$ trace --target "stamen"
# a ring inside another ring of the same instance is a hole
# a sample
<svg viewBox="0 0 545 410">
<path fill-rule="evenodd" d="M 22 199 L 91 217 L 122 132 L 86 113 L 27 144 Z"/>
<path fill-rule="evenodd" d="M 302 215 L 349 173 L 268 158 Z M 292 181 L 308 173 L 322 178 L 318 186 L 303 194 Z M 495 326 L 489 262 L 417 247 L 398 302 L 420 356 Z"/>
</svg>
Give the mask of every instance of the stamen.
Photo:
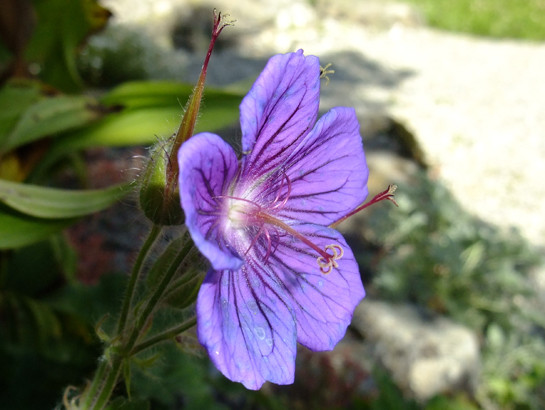
<svg viewBox="0 0 545 410">
<path fill-rule="evenodd" d="M 261 209 L 261 206 L 255 202 L 251 200 L 243 198 L 233 196 L 229 195 L 217 195 L 219 196 L 215 196 L 214 199 L 228 199 L 237 200 L 243 201 L 255 206 L 256 208 Z"/>
<path fill-rule="evenodd" d="M 325 67 L 320 67 L 320 79 L 325 78 L 326 80 L 326 87 L 329 83 L 329 79 L 328 74 L 334 74 L 335 72 L 335 70 L 331 69 L 328 68 L 332 66 L 332 63 L 328 63 Z"/>
<path fill-rule="evenodd" d="M 274 205 L 270 208 L 275 209 L 282 209 L 286 204 L 290 196 L 291 192 L 291 181 L 286 173 L 284 172 L 282 176 L 281 184 L 278 190 L 277 196 L 276 196 L 274 202 L 273 200 Z M 280 199 L 280 193 L 284 186 L 284 180 L 286 180 L 287 186 L 287 191 L 283 200 L 279 203 L 278 202 Z"/>
<path fill-rule="evenodd" d="M 326 250 L 331 249 L 334 255 L 328 255 L 328 259 L 321 256 L 317 258 L 317 262 L 320 268 L 320 271 L 324 274 L 329 274 L 333 268 L 338 268 L 337 260 L 342 258 L 344 254 L 342 247 L 336 244 L 330 244 L 325 247 Z"/>
<path fill-rule="evenodd" d="M 280 228 L 307 245 L 313 249 L 326 260 L 332 257 L 328 253 L 320 248 L 303 235 L 285 223 L 279 220 L 264 212 L 260 211 L 256 213 L 256 217 L 265 222 Z"/>
<path fill-rule="evenodd" d="M 378 194 L 366 203 L 361 205 L 338 220 L 329 225 L 330 228 L 334 228 L 338 226 L 342 222 L 347 219 L 351 216 L 372 205 L 383 200 L 388 200 L 396 206 L 399 206 L 395 200 L 394 194 L 397 188 L 397 185 L 389 185 L 386 190 Z"/>
</svg>

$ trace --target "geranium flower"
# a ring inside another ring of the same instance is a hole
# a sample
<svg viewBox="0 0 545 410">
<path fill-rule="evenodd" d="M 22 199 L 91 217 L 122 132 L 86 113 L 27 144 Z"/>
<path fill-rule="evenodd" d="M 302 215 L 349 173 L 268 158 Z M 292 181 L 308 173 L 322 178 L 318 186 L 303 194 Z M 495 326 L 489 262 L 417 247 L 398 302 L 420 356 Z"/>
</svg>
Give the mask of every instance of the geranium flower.
<svg viewBox="0 0 545 410">
<path fill-rule="evenodd" d="M 341 234 L 329 226 L 353 213 L 366 198 L 368 172 L 354 108 L 340 107 L 332 109 L 317 121 L 320 85 L 320 67 L 318 57 L 305 55 L 300 51 L 272 57 L 240 106 L 243 154 L 240 162 L 231 146 L 215 134 L 203 133 L 196 135 L 183 144 L 178 154 L 181 203 L 186 216 L 186 224 L 195 244 L 212 265 L 201 287 L 196 305 L 198 338 L 219 370 L 231 380 L 241 382 L 249 389 L 259 389 L 265 381 L 283 384 L 293 383 L 297 342 L 314 351 L 331 350 L 344 335 L 357 305 L 365 294 L 355 258 Z"/>
</svg>

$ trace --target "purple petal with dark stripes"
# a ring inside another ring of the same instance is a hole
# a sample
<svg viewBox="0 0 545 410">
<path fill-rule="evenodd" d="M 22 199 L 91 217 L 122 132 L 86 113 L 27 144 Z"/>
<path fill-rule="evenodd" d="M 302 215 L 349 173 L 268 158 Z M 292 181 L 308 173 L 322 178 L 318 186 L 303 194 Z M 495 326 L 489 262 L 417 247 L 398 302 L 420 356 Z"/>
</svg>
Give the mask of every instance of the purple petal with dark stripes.
<svg viewBox="0 0 545 410">
<path fill-rule="evenodd" d="M 238 269 L 243 262 L 225 240 L 222 224 L 226 223 L 225 211 L 222 206 L 224 195 L 238 168 L 236 155 L 233 149 L 217 135 L 209 133 L 202 133 L 192 137 L 182 145 L 178 153 L 179 169 L 179 187 L 182 205 L 186 218 L 185 222 L 194 242 L 201 252 L 208 258 L 215 269 Z"/>
<path fill-rule="evenodd" d="M 279 297 L 282 287 L 266 275 L 256 275 L 249 264 L 245 264 L 239 271 L 210 271 L 200 289 L 197 302 L 197 327 L 199 341 L 205 346 L 211 359 L 219 370 L 231 380 L 243 383 L 246 388 L 258 390 L 266 380 L 279 384 L 289 384 L 293 382 L 296 350 L 296 330 L 293 316 L 285 302 Z"/>
<path fill-rule="evenodd" d="M 274 253 L 270 258 L 269 265 L 277 280 L 285 285 L 287 294 L 284 298 L 290 305 L 296 317 L 298 342 L 315 351 L 331 350 L 344 335 L 352 317 L 355 308 L 365 295 L 357 263 L 351 251 L 341 234 L 332 229 L 311 224 L 291 226 L 323 250 L 328 245 L 337 245 L 343 250 L 343 256 L 337 260 L 338 267 L 333 267 L 330 273 L 324 274 L 319 270 L 316 251 L 296 239 L 280 241 Z"/>
<path fill-rule="evenodd" d="M 320 69 L 318 57 L 312 56 L 304 56 L 302 50 L 297 51 L 299 52 L 273 56 L 269 61 L 249 92 L 240 105 L 243 152 L 250 152 L 243 160 L 243 173 L 250 174 L 258 171 L 262 176 L 284 162 L 291 152 L 310 131 L 316 121 L 319 103 L 320 79 Z"/>
<path fill-rule="evenodd" d="M 353 109 L 340 107 L 330 110 L 316 124 L 319 96 L 319 62 L 315 56 L 306 57 L 300 52 L 272 57 L 241 105 L 242 146 L 244 153 L 240 166 L 232 148 L 216 135 L 206 133 L 197 135 L 183 144 L 179 152 L 180 190 L 187 226 L 196 245 L 212 264 L 199 293 L 196 309 L 199 339 L 220 371 L 232 380 L 242 382 L 248 389 L 259 389 L 265 381 L 281 384 L 293 383 L 296 341 L 313 350 L 330 350 L 344 335 L 356 306 L 365 295 L 357 264 L 342 235 L 326 226 L 348 214 L 366 199 L 368 173 L 357 119 Z"/>
<path fill-rule="evenodd" d="M 321 117 L 312 131 L 285 163 L 284 169 L 291 186 L 285 183 L 282 189 L 286 195 L 289 188 L 291 188 L 289 198 L 281 212 L 282 216 L 294 220 L 327 225 L 339 219 L 354 209 L 364 201 L 368 193 L 367 185 L 368 173 L 357 117 L 353 108 L 338 107 L 331 110 Z"/>
</svg>

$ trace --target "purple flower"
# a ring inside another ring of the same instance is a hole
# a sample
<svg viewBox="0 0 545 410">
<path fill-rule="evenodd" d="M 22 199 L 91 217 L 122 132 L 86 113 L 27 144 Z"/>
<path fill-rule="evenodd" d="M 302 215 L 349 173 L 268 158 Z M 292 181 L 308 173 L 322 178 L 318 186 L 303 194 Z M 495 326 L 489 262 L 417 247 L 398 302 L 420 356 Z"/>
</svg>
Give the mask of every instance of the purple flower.
<svg viewBox="0 0 545 410">
<path fill-rule="evenodd" d="M 195 244 L 212 265 L 199 292 L 196 309 L 199 339 L 220 371 L 231 380 L 241 382 L 249 389 L 259 389 L 265 381 L 283 384 L 293 383 L 296 341 L 314 351 L 331 350 L 344 335 L 355 308 L 365 295 L 356 261 L 343 236 L 329 226 L 354 211 L 366 198 L 368 173 L 356 116 L 353 108 L 339 107 L 332 109 L 316 122 L 319 104 L 320 76 L 319 59 L 314 56 L 306 56 L 301 51 L 272 57 L 240 106 L 243 156 L 239 162 L 233 149 L 218 136 L 210 133 L 200 133 L 183 144 L 179 152 L 181 202 L 186 216 L 186 224 Z"/>
</svg>

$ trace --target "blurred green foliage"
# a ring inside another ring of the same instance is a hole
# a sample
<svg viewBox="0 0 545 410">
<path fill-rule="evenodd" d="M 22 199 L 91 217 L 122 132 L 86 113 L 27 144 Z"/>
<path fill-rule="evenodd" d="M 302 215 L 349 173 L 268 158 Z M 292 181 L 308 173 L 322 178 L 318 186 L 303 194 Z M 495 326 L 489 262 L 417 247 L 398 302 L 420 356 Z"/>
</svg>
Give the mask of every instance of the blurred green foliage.
<svg viewBox="0 0 545 410">
<path fill-rule="evenodd" d="M 413 4 L 421 11 L 430 25 L 445 30 L 498 38 L 510 38 L 543 41 L 545 37 L 545 0 L 539 0 L 449 0 L 404 0 L 405 2 Z"/>
</svg>

